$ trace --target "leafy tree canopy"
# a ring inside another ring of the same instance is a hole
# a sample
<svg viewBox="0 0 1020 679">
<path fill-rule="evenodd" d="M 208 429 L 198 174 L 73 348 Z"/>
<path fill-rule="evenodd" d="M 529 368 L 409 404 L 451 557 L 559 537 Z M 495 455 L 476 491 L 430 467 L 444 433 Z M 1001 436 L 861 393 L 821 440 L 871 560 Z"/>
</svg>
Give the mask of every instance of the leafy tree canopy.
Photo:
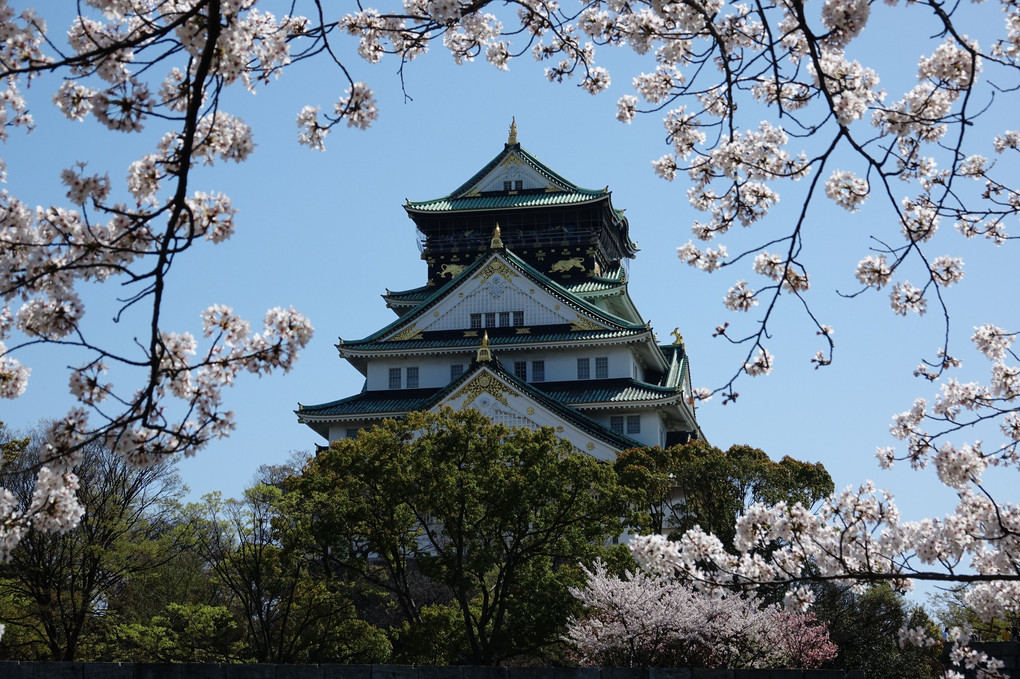
<svg viewBox="0 0 1020 679">
<path fill-rule="evenodd" d="M 578 564 L 604 553 L 606 542 L 623 531 L 624 497 L 611 467 L 575 450 L 549 430 L 512 429 L 492 423 L 474 409 L 460 412 L 445 409 L 438 413 L 413 413 L 401 421 L 390 421 L 321 452 L 291 484 L 293 502 L 286 520 L 297 526 L 296 534 L 307 541 L 304 548 L 319 555 L 331 573 L 361 576 L 392 598 L 406 623 L 405 640 L 413 638 L 413 628 L 453 616 L 459 629 L 450 631 L 451 638 L 462 635 L 465 643 L 460 657 L 444 657 L 447 662 L 495 663 L 521 653 L 533 653 L 557 638 L 573 606 L 567 587 L 579 580 Z M 430 660 L 439 661 L 433 648 Z"/>
<path fill-rule="evenodd" d="M 776 463 L 761 450 L 745 445 L 734 445 L 725 452 L 701 440 L 664 449 L 658 447 L 627 450 L 619 455 L 616 464 L 621 483 L 635 493 L 636 502 L 648 513 L 649 530 L 677 537 L 696 525 L 720 538 L 727 547 L 732 547 L 736 519 L 748 507 L 757 502 L 771 505 L 781 501 L 791 504 L 799 502 L 808 507 L 832 493 L 834 486 L 830 476 L 821 463 L 805 463 L 786 456 Z"/>
</svg>

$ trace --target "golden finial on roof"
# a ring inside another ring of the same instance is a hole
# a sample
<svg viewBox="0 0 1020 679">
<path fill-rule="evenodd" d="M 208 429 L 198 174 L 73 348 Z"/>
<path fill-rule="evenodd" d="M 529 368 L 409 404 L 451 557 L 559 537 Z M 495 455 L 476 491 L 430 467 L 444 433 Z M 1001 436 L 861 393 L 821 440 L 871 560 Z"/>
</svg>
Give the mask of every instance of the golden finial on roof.
<svg viewBox="0 0 1020 679">
<path fill-rule="evenodd" d="M 497 221 L 490 243 L 490 249 L 502 249 L 504 245 L 501 239 L 501 230 L 499 225 Z"/>
<path fill-rule="evenodd" d="M 476 360 L 478 362 L 488 362 L 492 360 L 492 356 L 489 347 L 489 340 L 487 331 L 484 331 L 481 345 L 477 351 Z"/>
<path fill-rule="evenodd" d="M 678 328 L 674 328 L 670 333 L 674 338 L 673 345 L 679 345 L 683 350 L 684 346 L 684 341 L 681 333 L 680 333 Z"/>
<path fill-rule="evenodd" d="M 512 117 L 512 121 L 509 132 L 507 144 L 510 145 L 518 145 L 517 132 L 517 128 L 515 120 L 515 117 Z"/>
</svg>

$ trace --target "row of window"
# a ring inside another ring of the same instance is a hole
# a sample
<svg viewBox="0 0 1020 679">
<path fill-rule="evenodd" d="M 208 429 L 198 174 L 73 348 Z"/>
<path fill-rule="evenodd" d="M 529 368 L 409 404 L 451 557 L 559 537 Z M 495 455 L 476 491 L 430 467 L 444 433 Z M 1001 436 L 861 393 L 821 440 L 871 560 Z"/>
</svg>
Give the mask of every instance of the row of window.
<svg viewBox="0 0 1020 679">
<path fill-rule="evenodd" d="M 587 358 L 577 358 L 577 380 L 586 380 L 591 379 L 591 359 Z M 597 357 L 594 359 L 595 367 L 595 379 L 608 379 L 608 357 Z"/>
<path fill-rule="evenodd" d="M 504 327 L 518 327 L 524 325 L 524 311 L 473 313 L 470 316 L 470 328 L 474 329 Z"/>
<path fill-rule="evenodd" d="M 610 417 L 610 429 L 616 433 L 629 435 L 640 434 L 640 415 L 629 415 L 627 416 L 615 415 Z"/>
<path fill-rule="evenodd" d="M 389 389 L 414 389 L 419 388 L 419 367 L 408 367 L 404 369 L 394 368 L 389 368 Z M 538 382 L 545 382 L 545 369 L 544 360 L 531 360 L 530 365 L 530 379 L 528 361 L 515 361 L 513 368 L 514 375 L 523 381 Z M 577 380 L 583 380 L 592 379 L 590 358 L 577 358 Z M 595 379 L 608 379 L 608 357 L 596 357 L 594 361 Z M 465 369 L 465 364 L 450 364 L 450 381 L 458 379 L 463 373 Z"/>
<path fill-rule="evenodd" d="M 411 389 L 415 389 L 419 388 L 419 369 L 416 365 L 402 370 L 401 368 L 389 368 L 389 389 L 399 389 L 404 388 Z M 406 374 L 406 380 L 402 381 L 402 372 Z"/>
</svg>

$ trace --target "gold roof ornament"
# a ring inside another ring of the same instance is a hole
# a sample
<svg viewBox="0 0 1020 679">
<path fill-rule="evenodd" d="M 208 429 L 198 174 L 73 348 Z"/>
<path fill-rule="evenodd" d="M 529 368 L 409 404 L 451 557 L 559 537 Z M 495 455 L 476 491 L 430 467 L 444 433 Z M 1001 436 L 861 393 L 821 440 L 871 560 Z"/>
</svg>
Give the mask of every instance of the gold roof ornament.
<svg viewBox="0 0 1020 679">
<path fill-rule="evenodd" d="M 507 145 L 516 145 L 519 143 L 517 137 L 517 128 L 515 120 L 515 117 L 512 117 L 512 122 L 509 131 Z"/>
<path fill-rule="evenodd" d="M 493 359 L 489 347 L 489 340 L 487 332 L 486 330 L 483 335 L 481 346 L 477 349 L 476 362 L 489 362 Z"/>
<path fill-rule="evenodd" d="M 679 345 L 683 349 L 685 349 L 683 337 L 678 328 L 674 328 L 670 333 L 674 338 L 673 345 Z"/>
<path fill-rule="evenodd" d="M 495 226 L 490 244 L 490 249 L 501 249 L 505 247 L 501 239 L 501 229 L 497 221 Z"/>
</svg>

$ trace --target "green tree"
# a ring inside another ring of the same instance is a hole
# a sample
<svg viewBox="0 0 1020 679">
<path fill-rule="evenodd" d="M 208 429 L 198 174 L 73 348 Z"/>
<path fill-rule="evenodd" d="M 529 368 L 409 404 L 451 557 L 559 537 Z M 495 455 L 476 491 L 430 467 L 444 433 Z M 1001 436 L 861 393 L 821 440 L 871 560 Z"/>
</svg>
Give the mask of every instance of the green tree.
<svg viewBox="0 0 1020 679">
<path fill-rule="evenodd" d="M 924 648 L 910 646 L 900 649 L 897 632 L 903 627 L 923 627 L 935 638 L 939 637 L 936 625 L 921 607 L 912 607 L 886 583 L 874 585 L 857 594 L 852 586 L 840 583 L 819 583 L 814 586 L 816 601 L 812 609 L 819 619 L 828 622 L 830 639 L 839 649 L 837 657 L 824 666 L 831 669 L 862 670 L 866 676 L 887 679 L 917 679 L 942 676 L 944 671 L 941 660 L 942 650 L 939 646 Z"/>
<path fill-rule="evenodd" d="M 75 467 L 79 482 L 78 497 L 86 511 L 78 526 L 62 534 L 30 531 L 13 551 L 9 562 L 0 566 L 0 619 L 9 631 L 0 642 L 0 658 L 77 660 L 90 634 L 98 633 L 110 611 L 110 603 L 125 583 L 174 559 L 182 547 L 172 517 L 173 502 L 185 491 L 172 464 L 162 464 L 140 470 L 132 467 L 120 456 L 97 444 L 84 448 L 81 463 Z M 30 505 L 35 487 L 35 471 L 40 463 L 41 436 L 31 436 L 28 445 L 6 446 L 3 486 L 13 493 L 22 511 Z"/>
<path fill-rule="evenodd" d="M 801 502 L 808 507 L 833 492 L 834 486 L 830 476 L 820 463 L 805 463 L 786 456 L 777 463 L 761 450 L 745 445 L 734 445 L 725 452 L 700 440 L 665 449 L 657 447 L 626 450 L 618 456 L 615 467 L 621 483 L 629 489 L 634 503 L 646 513 L 648 519 L 639 527 L 658 533 L 668 533 L 675 538 L 696 525 L 715 534 L 728 549 L 732 547 L 736 517 L 753 503 Z"/>
<path fill-rule="evenodd" d="M 558 646 L 567 617 L 575 607 L 566 588 L 580 581 L 578 565 L 604 552 L 607 541 L 621 533 L 624 499 L 611 466 L 575 451 L 550 430 L 513 429 L 493 423 L 475 410 L 456 412 L 446 409 L 439 413 L 413 413 L 400 422 L 390 421 L 321 452 L 292 483 L 294 504 L 291 515 L 307 542 L 304 548 L 333 576 L 362 579 L 387 595 L 400 613 L 398 640 L 404 649 L 427 646 L 428 661 L 490 664 L 521 656 L 532 656 Z M 445 651 L 423 642 L 415 633 L 431 634 L 430 625 L 454 619 L 457 625 L 444 627 Z M 459 655 L 448 647 L 461 645 Z"/>
<path fill-rule="evenodd" d="M 203 503 L 189 507 L 188 512 L 197 537 L 198 547 L 225 599 L 242 628 L 247 657 L 259 662 L 383 662 L 389 655 L 388 644 L 380 631 L 357 617 L 345 583 L 313 577 L 310 564 L 301 554 L 282 549 L 280 531 L 292 528 L 286 521 L 277 521 L 283 491 L 278 487 L 259 484 L 247 490 L 241 500 L 224 500 L 217 494 L 207 496 Z"/>
</svg>

